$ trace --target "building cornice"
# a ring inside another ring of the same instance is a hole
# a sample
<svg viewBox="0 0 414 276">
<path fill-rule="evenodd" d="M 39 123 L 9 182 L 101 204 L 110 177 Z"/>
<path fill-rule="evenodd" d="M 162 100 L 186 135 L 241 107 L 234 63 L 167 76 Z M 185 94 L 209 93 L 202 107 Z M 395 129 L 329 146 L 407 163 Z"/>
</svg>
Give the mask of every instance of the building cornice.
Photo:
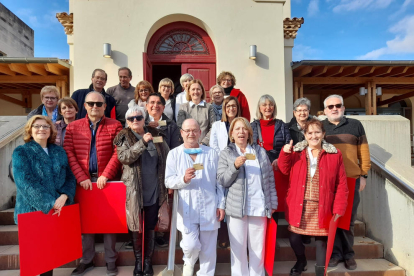
<svg viewBox="0 0 414 276">
<path fill-rule="evenodd" d="M 56 17 L 60 23 L 61 23 L 64 28 L 66 34 L 68 35 L 72 35 L 73 33 L 73 13 L 68 14 L 65 12 L 61 12 L 63 13 L 58 13 L 57 12 Z"/>
<path fill-rule="evenodd" d="M 304 18 L 299 18 L 293 17 L 295 18 L 285 18 L 283 22 L 284 32 L 284 38 L 287 39 L 295 39 L 297 35 L 298 30 L 304 22 Z"/>
<path fill-rule="evenodd" d="M 286 0 L 252 0 L 256 2 L 272 3 L 280 3 L 285 4 Z"/>
</svg>

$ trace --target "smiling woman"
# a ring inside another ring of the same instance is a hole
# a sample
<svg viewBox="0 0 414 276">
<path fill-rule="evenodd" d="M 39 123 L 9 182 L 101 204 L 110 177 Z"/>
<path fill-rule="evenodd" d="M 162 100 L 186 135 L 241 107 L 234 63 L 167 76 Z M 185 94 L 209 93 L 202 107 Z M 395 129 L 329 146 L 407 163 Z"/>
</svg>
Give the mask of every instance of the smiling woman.
<svg viewBox="0 0 414 276">
<path fill-rule="evenodd" d="M 62 117 L 58 112 L 57 103 L 58 105 L 59 96 L 59 92 L 56 86 L 46 86 L 44 87 L 43 87 L 40 93 L 41 101 L 42 99 L 42 104 L 37 108 L 33 110 L 27 115 L 27 119 L 29 120 L 32 116 L 37 115 L 41 115 L 46 116 L 51 119 L 54 124 L 56 121 L 61 119 Z"/>
</svg>

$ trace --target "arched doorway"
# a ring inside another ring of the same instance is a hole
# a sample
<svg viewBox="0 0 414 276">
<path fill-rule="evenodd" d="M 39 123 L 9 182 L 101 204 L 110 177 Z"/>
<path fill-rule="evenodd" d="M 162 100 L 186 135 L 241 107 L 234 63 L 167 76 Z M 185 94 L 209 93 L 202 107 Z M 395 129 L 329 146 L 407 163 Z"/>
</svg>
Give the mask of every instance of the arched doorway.
<svg viewBox="0 0 414 276">
<path fill-rule="evenodd" d="M 180 89 L 179 80 L 180 76 L 185 73 L 190 73 L 197 79 L 201 79 L 207 91 L 216 83 L 216 54 L 214 44 L 206 32 L 196 25 L 186 22 L 174 22 L 163 26 L 157 30 L 151 38 L 148 44 L 147 53 L 143 53 L 144 78 L 153 84 L 154 89 L 158 90 L 158 84 L 161 79 L 166 77 L 171 78 L 177 88 L 176 91 Z"/>
</svg>

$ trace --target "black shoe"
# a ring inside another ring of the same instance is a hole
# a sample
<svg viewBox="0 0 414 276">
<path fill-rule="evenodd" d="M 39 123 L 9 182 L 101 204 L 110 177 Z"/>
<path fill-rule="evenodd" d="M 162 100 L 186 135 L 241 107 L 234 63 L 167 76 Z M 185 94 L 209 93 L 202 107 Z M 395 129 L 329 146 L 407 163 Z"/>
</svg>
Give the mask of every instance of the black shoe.
<svg viewBox="0 0 414 276">
<path fill-rule="evenodd" d="M 325 266 L 319 266 L 315 265 L 315 272 L 316 276 L 324 276 L 325 270 Z"/>
<path fill-rule="evenodd" d="M 130 241 L 126 243 L 125 246 L 126 249 L 133 249 L 133 243 L 134 242 Z"/>
<path fill-rule="evenodd" d="M 153 268 L 152 265 L 152 257 L 154 252 L 155 242 L 155 232 L 154 230 L 150 230 L 145 232 L 144 237 L 144 266 L 143 268 L 144 276 L 153 276 L 154 274 Z"/>
<path fill-rule="evenodd" d="M 87 264 L 81 263 L 75 268 L 71 274 L 71 276 L 81 276 L 85 274 L 87 272 L 93 269 L 94 268 L 94 264 L 95 263 L 91 262 Z"/>
<path fill-rule="evenodd" d="M 156 237 L 155 240 L 156 245 L 159 247 L 163 248 L 168 247 L 168 243 L 169 244 L 167 240 L 163 237 Z"/>
<path fill-rule="evenodd" d="M 305 244 L 310 244 L 311 242 L 311 237 L 307 235 L 302 235 L 302 243 Z"/>
<path fill-rule="evenodd" d="M 115 262 L 111 262 L 106 264 L 107 268 L 106 275 L 109 276 L 116 276 L 118 274 L 118 270 Z"/>
<path fill-rule="evenodd" d="M 330 259 L 328 267 L 336 267 L 341 260 L 339 258 L 335 257 L 331 257 L 331 259 Z"/>
<path fill-rule="evenodd" d="M 307 261 L 305 255 L 299 256 L 297 254 L 297 261 L 293 268 L 291 270 L 289 275 L 292 276 L 299 276 L 303 273 L 302 272 L 307 270 Z"/>
<path fill-rule="evenodd" d="M 357 264 L 354 258 L 349 258 L 351 259 L 345 259 L 345 261 L 344 261 L 346 269 L 351 270 L 355 270 L 357 268 Z"/>
<path fill-rule="evenodd" d="M 138 232 L 131 232 L 130 230 L 130 232 L 132 239 L 131 243 L 133 247 L 133 250 L 135 258 L 135 265 L 133 273 L 134 276 L 143 276 L 142 263 L 142 234 Z"/>
</svg>

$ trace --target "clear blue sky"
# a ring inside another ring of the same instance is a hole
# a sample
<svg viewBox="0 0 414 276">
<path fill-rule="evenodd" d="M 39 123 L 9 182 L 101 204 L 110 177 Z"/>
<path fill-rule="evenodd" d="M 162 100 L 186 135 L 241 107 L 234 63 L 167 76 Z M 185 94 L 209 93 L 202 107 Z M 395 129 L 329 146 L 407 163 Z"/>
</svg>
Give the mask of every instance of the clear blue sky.
<svg viewBox="0 0 414 276">
<path fill-rule="evenodd" d="M 299 31 L 295 43 L 293 55 L 293 60 L 314 59 L 402 59 L 414 60 L 414 0 L 292 0 L 292 17 L 305 17 L 305 23 Z M 48 57 L 69 58 L 68 47 L 63 28 L 54 15 L 58 12 L 68 12 L 68 0 L 0 0 L 4 5 L 19 17 L 35 31 L 35 57 Z M 252 1 L 250 0 L 238 0 L 242 1 Z"/>
</svg>

